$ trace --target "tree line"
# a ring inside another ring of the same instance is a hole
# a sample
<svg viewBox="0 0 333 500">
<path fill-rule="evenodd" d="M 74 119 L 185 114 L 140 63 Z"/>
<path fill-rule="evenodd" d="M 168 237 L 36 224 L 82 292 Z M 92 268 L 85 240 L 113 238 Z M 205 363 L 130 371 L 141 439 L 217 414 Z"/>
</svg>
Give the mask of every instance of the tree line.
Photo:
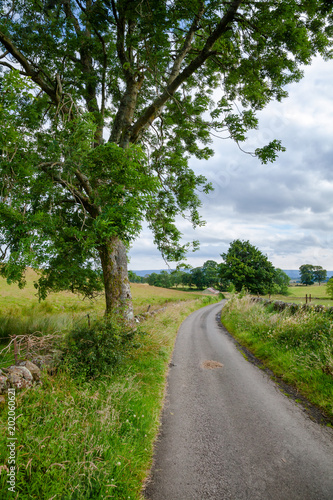
<svg viewBox="0 0 333 500">
<path fill-rule="evenodd" d="M 213 287 L 220 291 L 234 290 L 240 292 L 243 288 L 254 294 L 265 294 L 269 293 L 284 294 L 288 294 L 288 287 L 290 279 L 286 273 L 279 268 L 275 268 L 265 255 L 257 248 L 247 241 L 235 240 L 230 245 L 228 252 L 221 254 L 224 262 L 218 263 L 213 260 L 206 261 L 202 267 L 193 268 L 188 271 L 180 270 L 175 270 L 171 272 L 163 271 L 160 273 L 152 273 L 148 276 L 144 278 L 139 277 L 132 272 L 129 274 L 131 282 L 145 282 L 150 285 L 168 288 L 181 286 L 190 288 L 195 287 L 202 290 L 209 287 Z"/>
<path fill-rule="evenodd" d="M 251 293 L 263 295 L 268 294 L 280 294 L 287 295 L 290 278 L 281 268 L 275 268 L 265 255 L 248 241 L 238 240 L 232 242 L 227 252 L 220 254 L 224 262 L 218 263 L 213 260 L 207 260 L 202 267 L 193 268 L 186 271 L 177 269 L 170 272 L 152 273 L 145 277 L 141 277 L 130 271 L 129 278 L 131 282 L 149 283 L 149 285 L 167 288 L 171 288 L 180 286 L 201 289 L 212 287 L 220 291 L 225 291 L 233 289 L 238 292 L 245 288 Z M 327 278 L 327 271 L 320 266 L 306 264 L 299 267 L 301 283 L 307 285 L 324 282 Z"/>
</svg>

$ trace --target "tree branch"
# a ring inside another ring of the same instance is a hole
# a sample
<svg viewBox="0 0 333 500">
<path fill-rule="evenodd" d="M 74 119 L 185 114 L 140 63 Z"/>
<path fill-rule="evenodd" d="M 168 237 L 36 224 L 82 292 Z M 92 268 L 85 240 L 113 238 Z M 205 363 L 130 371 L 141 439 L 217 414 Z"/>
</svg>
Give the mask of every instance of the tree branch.
<svg viewBox="0 0 333 500">
<path fill-rule="evenodd" d="M 191 48 L 192 43 L 195 31 L 197 31 L 200 19 L 201 19 L 204 12 L 204 2 L 201 3 L 199 10 L 195 17 L 191 26 L 185 38 L 183 46 L 176 57 L 174 63 L 170 76 L 168 80 L 168 84 L 171 84 L 178 75 L 180 71 L 181 64 Z"/>
<path fill-rule="evenodd" d="M 27 76 L 30 76 L 33 81 L 50 97 L 55 104 L 59 104 L 59 96 L 57 96 L 55 89 L 51 87 L 41 78 L 39 69 L 36 71 L 33 67 L 28 61 L 26 57 L 19 51 L 13 43 L 4 33 L 0 31 L 0 42 L 24 69 Z"/>
<path fill-rule="evenodd" d="M 229 28 L 229 26 L 233 21 L 240 5 L 242 4 L 243 0 L 234 0 L 226 13 L 208 38 L 205 45 L 201 51 L 171 82 L 163 93 L 149 106 L 145 110 L 140 117 L 132 127 L 131 131 L 130 142 L 134 143 L 140 140 L 145 129 L 149 127 L 168 100 L 180 86 L 185 81 L 199 68 L 203 65 L 205 61 L 209 58 L 212 53 L 211 51 L 215 43 Z"/>
</svg>

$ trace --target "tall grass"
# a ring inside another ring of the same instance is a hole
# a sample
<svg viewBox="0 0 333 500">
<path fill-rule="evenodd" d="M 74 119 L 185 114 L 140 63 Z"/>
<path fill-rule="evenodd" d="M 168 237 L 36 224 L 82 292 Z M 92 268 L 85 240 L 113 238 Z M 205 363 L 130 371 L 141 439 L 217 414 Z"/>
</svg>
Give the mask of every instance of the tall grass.
<svg viewBox="0 0 333 500">
<path fill-rule="evenodd" d="M 7 410 L 5 405 L 0 411 L 0 464 L 2 468 L 0 479 L 1 498 L 74 500 L 94 499 L 140 500 L 143 483 L 151 467 L 153 446 L 159 426 L 159 418 L 164 396 L 165 379 L 178 327 L 186 316 L 196 309 L 219 300 L 214 297 L 201 297 L 195 300 L 187 293 L 188 302 L 177 301 L 161 313 L 150 318 L 143 324 L 144 334 L 139 336 L 136 348 L 128 351 L 118 364 L 106 374 L 94 379 L 85 380 L 63 370 L 52 376 L 43 374 L 42 385 L 16 394 L 16 422 L 17 452 L 16 491 L 14 495 L 7 490 L 8 447 Z"/>
<path fill-rule="evenodd" d="M 294 385 L 313 403 L 318 406 L 329 416 L 333 418 L 333 319 L 329 314 L 301 310 L 294 313 L 287 309 L 281 312 L 274 312 L 272 308 L 253 302 L 249 296 L 239 298 L 236 294 L 226 305 L 222 311 L 222 320 L 226 327 L 245 345 L 261 359 L 270 368 L 287 383 Z"/>
</svg>

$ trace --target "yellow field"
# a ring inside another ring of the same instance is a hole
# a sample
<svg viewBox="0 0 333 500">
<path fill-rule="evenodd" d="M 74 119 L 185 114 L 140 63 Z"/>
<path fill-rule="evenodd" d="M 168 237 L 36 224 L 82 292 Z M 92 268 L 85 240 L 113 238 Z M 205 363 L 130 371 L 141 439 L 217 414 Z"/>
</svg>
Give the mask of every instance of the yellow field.
<svg viewBox="0 0 333 500">
<path fill-rule="evenodd" d="M 30 316 L 33 314 L 52 314 L 71 313 L 76 316 L 78 314 L 102 314 L 105 308 L 104 295 L 94 300 L 85 299 L 70 292 L 51 293 L 45 301 L 38 302 L 35 289 L 33 283 L 37 278 L 36 273 L 29 268 L 26 273 L 27 285 L 21 290 L 16 284 L 8 285 L 5 279 L 0 278 L 0 315 L 23 316 Z M 186 292 L 155 287 L 144 284 L 131 284 L 133 299 L 134 310 L 135 314 L 140 314 L 146 311 L 150 304 L 150 311 L 160 308 L 169 303 L 183 301 L 192 300 L 202 295 L 200 292 Z"/>
</svg>

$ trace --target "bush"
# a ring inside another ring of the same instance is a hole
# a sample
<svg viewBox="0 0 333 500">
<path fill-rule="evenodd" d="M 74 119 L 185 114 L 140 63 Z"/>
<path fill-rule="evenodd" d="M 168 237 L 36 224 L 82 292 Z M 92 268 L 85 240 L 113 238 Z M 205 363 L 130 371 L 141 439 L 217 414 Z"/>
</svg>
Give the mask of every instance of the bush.
<svg viewBox="0 0 333 500">
<path fill-rule="evenodd" d="M 326 286 L 326 292 L 328 296 L 332 299 L 333 299 L 333 277 L 329 279 Z"/>
<path fill-rule="evenodd" d="M 136 335 L 136 331 L 132 329 L 122 322 L 114 318 L 109 318 L 105 320 L 97 320 L 89 326 L 77 326 L 67 335 L 64 362 L 66 369 L 73 375 L 80 378 L 95 378 L 100 375 L 110 372 L 115 365 L 119 364 L 124 357 L 130 350 L 140 346 L 134 342 Z"/>
</svg>

